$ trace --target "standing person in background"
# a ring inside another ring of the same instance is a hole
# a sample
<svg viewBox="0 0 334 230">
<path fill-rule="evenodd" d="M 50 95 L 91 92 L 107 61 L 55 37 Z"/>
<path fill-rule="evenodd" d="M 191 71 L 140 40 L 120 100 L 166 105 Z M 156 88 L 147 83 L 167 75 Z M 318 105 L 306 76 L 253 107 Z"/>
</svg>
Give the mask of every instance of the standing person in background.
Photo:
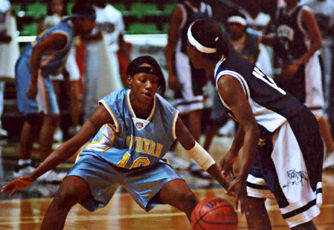
<svg viewBox="0 0 334 230">
<path fill-rule="evenodd" d="M 9 183 L 2 188 L 1 193 L 12 191 L 10 198 L 18 191 L 28 186 L 44 173 L 60 164 L 77 152 L 87 141 L 92 140 L 79 154 L 76 162 L 63 181 L 56 196 L 49 207 L 41 226 L 41 230 L 59 230 L 64 228 L 66 217 L 73 206 L 79 203 L 91 212 L 106 206 L 120 186 L 126 189 L 139 206 L 147 212 L 160 204 L 168 204 L 180 210 L 186 214 L 189 221 L 193 210 L 199 201 L 186 183 L 164 157 L 173 141 L 176 137 L 192 158 L 217 180 L 222 187 L 227 188 L 229 184 L 222 176 L 218 166 L 212 158 L 194 139 L 178 116 L 178 111 L 157 92 L 164 93 L 166 85 L 165 79 L 158 63 L 151 56 L 140 56 L 132 61 L 127 68 L 127 72 L 130 89 L 126 89 L 115 91 L 107 95 L 99 101 L 99 107 L 85 123 L 76 135 L 57 149 L 33 172 L 28 176 L 19 178 Z"/>
<path fill-rule="evenodd" d="M 86 47 L 87 51 L 86 62 L 86 69 L 84 79 L 85 90 L 84 109 L 84 121 L 88 119 L 91 116 L 98 106 L 98 101 L 100 97 L 99 91 L 102 89 L 97 86 L 107 84 L 107 82 L 111 82 L 114 84 L 109 86 L 110 88 L 109 92 L 123 88 L 122 82 L 119 70 L 119 65 L 117 57 L 117 51 L 119 50 L 127 56 L 129 55 L 126 44 L 123 38 L 124 24 L 121 12 L 108 3 L 107 5 L 107 0 L 89 0 L 96 13 L 96 26 L 92 32 L 92 34 L 83 38 L 83 39 L 87 41 Z M 101 48 L 106 50 L 108 56 L 103 58 L 110 58 L 109 62 L 103 62 L 107 60 L 101 59 Z M 106 63 L 106 65 L 111 65 L 106 74 L 101 67 L 100 62 Z"/>
<path fill-rule="evenodd" d="M 269 33 L 268 28 L 271 22 L 271 18 L 269 14 L 262 12 L 262 0 L 248 0 L 250 1 L 245 1 L 244 5 L 244 9 L 240 11 L 245 15 L 247 23 L 249 28 L 253 29 L 255 33 L 259 33 L 260 35 Z M 267 47 L 263 44 L 259 44 L 260 51 L 256 65 L 268 76 L 273 77 L 272 52 L 271 47 Z"/>
<path fill-rule="evenodd" d="M 270 45 L 275 46 L 275 53 L 283 60 L 282 69 L 282 75 L 277 81 L 279 86 L 294 96 L 301 102 L 305 104 L 314 114 L 318 121 L 321 135 L 325 143 L 327 153 L 329 161 L 325 160 L 323 167 L 326 168 L 334 165 L 334 145 L 327 119 L 324 113 L 324 97 L 323 93 L 321 68 L 319 58 L 319 51 L 322 46 L 322 41 L 320 31 L 313 13 L 307 6 L 299 5 L 299 0 L 285 0 L 287 5 L 278 9 L 275 23 L 276 35 L 264 36 L 261 42 Z"/>
<path fill-rule="evenodd" d="M 259 43 L 261 38 L 262 37 L 255 33 L 250 33 L 247 29 L 247 21 L 245 16 L 241 13 L 235 13 L 228 17 L 227 22 L 227 32 L 224 33 L 224 36 L 229 45 L 231 49 L 230 51 L 235 55 L 237 55 L 247 60 L 253 64 L 256 63 L 260 52 Z M 203 147 L 208 151 L 210 147 L 214 137 L 217 133 L 220 128 L 228 121 L 229 117 L 225 109 L 220 100 L 218 93 L 214 91 L 214 99 L 212 111 L 210 119 L 208 122 L 205 141 Z"/>
<path fill-rule="evenodd" d="M 0 45 L 3 46 L 0 50 L 4 52 L 0 52 L 1 57 L 0 58 L 0 67 L 3 67 L 8 66 L 10 60 L 6 58 L 5 57 L 6 53 L 5 52 L 10 52 L 10 50 L 8 50 L 4 51 L 3 49 L 6 45 L 8 48 L 10 41 L 11 43 L 12 39 L 8 34 L 6 26 L 6 19 L 8 19 L 7 13 L 8 14 L 10 14 L 10 8 L 11 6 L 9 1 L 7 0 L 0 0 Z M 7 130 L 3 129 L 2 124 L 1 118 L 3 113 L 4 105 L 4 99 L 5 83 L 4 81 L 0 81 L 0 139 L 3 139 L 7 138 L 8 134 Z M 0 77 L 9 77 L 7 73 L 3 73 L 3 69 L 1 69 Z M 7 76 L 2 76 L 2 75 L 6 75 Z"/>
<path fill-rule="evenodd" d="M 333 70 L 333 64 L 334 60 L 333 55 L 334 44 L 333 46 L 334 24 L 334 2 L 330 0 L 304 0 L 300 2 L 308 6 L 309 6 L 314 14 L 318 24 L 321 33 L 322 39 L 322 45 L 321 54 L 323 66 L 324 87 L 325 99 L 325 108 L 327 112 L 328 116 L 328 120 L 330 124 L 331 128 L 331 133 L 333 137 L 334 133 L 334 88 L 332 87 L 334 83 Z M 330 166 L 334 165 L 334 154 L 330 154 L 327 159 L 326 165 Z"/>
<path fill-rule="evenodd" d="M 229 47 L 222 34 L 222 30 L 218 24 L 209 20 L 196 20 L 188 30 L 188 54 L 195 68 L 205 68 L 207 75 L 214 78 L 221 101 L 230 115 L 239 124 L 237 133 L 229 150 L 220 162 L 223 173 L 227 178 L 234 176 L 233 166 L 238 156 L 239 152 L 243 147 L 241 165 L 235 179 L 231 183 L 226 194 L 234 194 L 236 198 L 236 207 L 241 201 L 241 212 L 246 215 L 248 228 L 253 230 L 258 229 L 272 229 L 270 221 L 265 204 L 267 198 L 276 199 L 283 217 L 291 229 L 315 230 L 316 228 L 312 220 L 321 213 L 319 207 L 322 203 L 322 174 L 323 144 L 316 119 L 310 110 L 297 99 L 277 86 L 273 80 L 267 76 L 258 68 L 246 60 L 229 53 Z"/>
<path fill-rule="evenodd" d="M 25 119 L 21 134 L 20 140 L 19 161 L 14 173 L 15 178 L 27 175 L 35 169 L 31 165 L 31 152 L 34 139 L 40 125 L 42 126 L 40 132 L 40 159 L 42 163 L 51 152 L 54 131 L 57 126 L 59 119 L 59 109 L 50 76 L 59 74 L 62 70 L 65 64 L 75 36 L 89 34 L 95 25 L 95 11 L 90 7 L 83 3 L 77 3 L 72 9 L 72 17 L 48 29 L 27 46 L 16 63 L 15 74 L 18 108 L 19 112 L 23 114 Z M 62 179 L 57 174 L 54 170 L 50 170 L 39 179 L 49 181 L 58 181 Z"/>
<path fill-rule="evenodd" d="M 199 142 L 201 131 L 201 116 L 204 105 L 204 100 L 202 88 L 204 86 L 205 72 L 202 70 L 198 70 L 193 67 L 186 52 L 187 39 L 186 34 L 189 25 L 197 19 L 204 19 L 212 17 L 212 11 L 211 6 L 200 0 L 186 0 L 179 4 L 174 10 L 171 17 L 171 21 L 168 32 L 168 41 L 166 49 L 166 56 L 168 76 L 168 82 L 169 86 L 175 93 L 174 97 L 175 97 L 176 106 L 184 120 L 195 140 Z M 175 142 L 166 156 L 174 167 L 178 169 L 187 169 L 189 166 L 191 171 L 201 171 L 201 168 L 192 160 L 190 164 L 177 157 L 175 152 L 177 143 Z"/>
<path fill-rule="evenodd" d="M 62 73 L 56 76 L 51 76 L 53 87 L 59 104 L 63 96 L 62 92 L 65 91 L 60 89 L 65 86 L 67 92 L 70 100 L 69 108 L 71 116 L 71 123 L 69 133 L 75 133 L 79 128 L 79 122 L 81 114 L 81 101 L 79 89 L 79 81 L 80 75 L 78 67 L 75 58 L 75 47 L 79 40 L 76 37 L 74 44 L 71 48 L 69 55 L 67 59 L 65 67 Z M 51 27 L 61 22 L 62 18 L 67 14 L 66 10 L 66 6 L 63 0 L 53 0 L 48 4 L 47 11 L 47 16 L 40 21 L 38 27 L 37 34 L 39 34 Z M 63 140 L 63 133 L 60 127 L 61 120 L 55 130 L 54 139 L 55 141 L 60 142 Z M 64 76 L 62 75 L 69 75 L 69 78 Z M 70 80 L 70 82 L 66 81 Z"/>
</svg>

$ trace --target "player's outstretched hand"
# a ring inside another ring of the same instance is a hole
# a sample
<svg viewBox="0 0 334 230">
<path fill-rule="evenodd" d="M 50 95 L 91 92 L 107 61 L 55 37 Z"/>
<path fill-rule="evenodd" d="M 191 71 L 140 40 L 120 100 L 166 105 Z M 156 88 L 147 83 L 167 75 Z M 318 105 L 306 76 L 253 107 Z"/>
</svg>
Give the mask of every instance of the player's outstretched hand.
<svg viewBox="0 0 334 230">
<path fill-rule="evenodd" d="M 249 213 L 249 206 L 247 196 L 246 185 L 246 181 L 238 177 L 236 179 L 232 181 L 226 193 L 231 196 L 233 196 L 236 198 L 235 205 L 235 210 L 237 210 L 240 202 L 241 209 L 241 213 L 244 214 L 248 215 Z"/>
<path fill-rule="evenodd" d="M 221 159 L 220 164 L 220 168 L 224 177 L 230 179 L 234 176 L 233 165 L 236 162 L 238 155 L 236 155 L 230 151 Z"/>
<path fill-rule="evenodd" d="M 10 191 L 12 191 L 10 195 L 9 196 L 10 198 L 18 191 L 23 189 L 27 187 L 34 181 L 34 180 L 30 178 L 32 177 L 26 176 L 25 177 L 21 177 L 10 182 L 2 188 L 1 193 L 6 193 Z"/>
</svg>

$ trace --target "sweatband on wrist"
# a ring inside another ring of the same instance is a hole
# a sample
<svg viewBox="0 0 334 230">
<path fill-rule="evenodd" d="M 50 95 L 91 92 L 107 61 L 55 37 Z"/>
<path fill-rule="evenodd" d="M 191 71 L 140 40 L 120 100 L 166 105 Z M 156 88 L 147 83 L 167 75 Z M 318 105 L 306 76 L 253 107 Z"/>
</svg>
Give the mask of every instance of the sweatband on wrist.
<svg viewBox="0 0 334 230">
<path fill-rule="evenodd" d="M 202 169 L 206 171 L 208 168 L 214 164 L 215 164 L 215 161 L 207 151 L 200 145 L 196 142 L 193 148 L 187 151 L 189 154 L 197 163 Z"/>
</svg>

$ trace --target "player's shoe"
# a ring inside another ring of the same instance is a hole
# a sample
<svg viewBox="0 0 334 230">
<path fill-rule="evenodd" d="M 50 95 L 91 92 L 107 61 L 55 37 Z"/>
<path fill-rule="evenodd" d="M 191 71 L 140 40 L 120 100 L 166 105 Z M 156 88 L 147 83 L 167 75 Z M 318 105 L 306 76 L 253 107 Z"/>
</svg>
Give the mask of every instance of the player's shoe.
<svg viewBox="0 0 334 230">
<path fill-rule="evenodd" d="M 334 166 L 334 150 L 333 150 L 329 152 L 328 153 L 328 154 L 326 158 L 323 163 L 323 169 L 327 169 L 333 166 Z"/>
<path fill-rule="evenodd" d="M 63 140 L 63 134 L 62 130 L 58 129 L 56 129 L 54 133 L 53 140 L 56 142 L 62 142 Z"/>
<path fill-rule="evenodd" d="M 35 170 L 36 169 L 29 164 L 23 164 L 25 165 L 20 165 L 16 166 L 13 173 L 13 177 L 18 178 L 20 177 L 27 176 Z"/>
<path fill-rule="evenodd" d="M 187 162 L 180 158 L 176 156 L 175 157 L 175 153 L 169 151 L 169 152 L 166 153 L 165 156 L 168 160 L 171 165 L 177 170 L 184 170 L 188 169 L 188 168 L 190 164 L 191 163 Z"/>
<path fill-rule="evenodd" d="M 7 137 L 8 135 L 8 131 L 3 129 L 3 128 L 0 127 L 0 137 Z"/>
<path fill-rule="evenodd" d="M 42 182 L 61 182 L 66 175 L 68 173 L 62 172 L 57 172 L 54 170 L 49 170 L 49 171 L 45 173 L 41 176 L 38 179 L 37 177 L 37 181 Z"/>
</svg>

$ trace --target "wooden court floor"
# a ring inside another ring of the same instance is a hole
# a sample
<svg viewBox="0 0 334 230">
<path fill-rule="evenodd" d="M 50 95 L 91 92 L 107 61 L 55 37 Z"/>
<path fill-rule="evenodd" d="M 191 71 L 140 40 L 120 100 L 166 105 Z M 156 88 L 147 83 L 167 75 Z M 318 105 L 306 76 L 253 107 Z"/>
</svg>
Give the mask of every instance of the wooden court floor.
<svg viewBox="0 0 334 230">
<path fill-rule="evenodd" d="M 98 230 L 102 229 L 121 230 L 140 230 L 144 229 L 183 230 L 191 229 L 191 226 L 184 214 L 178 210 L 167 205 L 161 205 L 156 207 L 148 213 L 142 210 L 132 199 L 128 194 L 120 188 L 117 193 L 106 207 L 98 210 L 92 213 L 87 211 L 79 205 L 72 208 L 67 218 L 64 230 Z M 19 192 L 11 199 L 7 198 L 8 194 L 0 194 L 0 229 L 31 230 L 39 229 L 45 213 L 60 184 L 35 183 L 26 189 Z M 323 204 L 321 207 L 321 214 L 314 220 L 319 230 L 330 230 L 334 229 L 334 169 L 323 173 Z M 209 197 L 216 196 L 224 198 L 233 204 L 235 199 L 224 195 L 224 191 L 217 182 L 210 180 L 194 176 L 187 171 L 179 171 L 179 174 L 184 178 L 195 193 L 199 200 Z M 1 187 L 9 181 L 13 179 L 12 174 L 14 166 L 17 161 L 18 143 L 7 143 L 1 147 L 0 169 Z M 273 229 L 278 230 L 289 229 L 285 223 L 275 202 L 276 201 L 267 201 L 266 205 L 270 216 Z M 216 137 L 210 152 L 218 162 L 221 155 L 227 151 L 231 143 L 232 138 L 220 137 Z M 238 229 L 247 229 L 246 220 L 238 210 Z M 63 171 L 67 171 L 74 161 L 71 158 L 69 161 L 61 165 L 58 170 Z M 183 150 L 179 148 L 177 153 L 186 160 L 190 159 Z M 34 159 L 39 159 L 37 150 L 33 155 Z"/>
</svg>

